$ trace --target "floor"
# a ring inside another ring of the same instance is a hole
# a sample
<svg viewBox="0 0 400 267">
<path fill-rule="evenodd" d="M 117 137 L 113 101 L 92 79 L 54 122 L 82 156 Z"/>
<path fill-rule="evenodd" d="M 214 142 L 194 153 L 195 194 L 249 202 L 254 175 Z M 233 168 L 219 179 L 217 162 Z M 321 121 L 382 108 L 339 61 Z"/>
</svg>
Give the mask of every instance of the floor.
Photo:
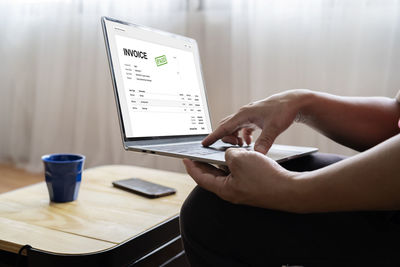
<svg viewBox="0 0 400 267">
<path fill-rule="evenodd" d="M 24 170 L 17 168 L 11 164 L 0 164 L 0 193 L 6 192 L 12 190 L 32 184 L 40 182 L 44 180 L 42 173 L 29 173 Z"/>
</svg>

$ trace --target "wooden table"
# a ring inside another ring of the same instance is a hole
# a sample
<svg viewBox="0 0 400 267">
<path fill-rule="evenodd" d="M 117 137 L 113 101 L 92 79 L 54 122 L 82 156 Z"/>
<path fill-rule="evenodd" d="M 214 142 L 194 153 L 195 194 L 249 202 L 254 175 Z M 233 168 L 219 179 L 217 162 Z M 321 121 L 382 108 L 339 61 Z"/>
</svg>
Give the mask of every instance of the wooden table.
<svg viewBox="0 0 400 267">
<path fill-rule="evenodd" d="M 152 259 L 158 261 L 166 259 L 166 251 L 181 253 L 182 249 L 179 234 L 179 213 L 181 205 L 195 185 L 192 179 L 186 174 L 130 166 L 112 165 L 88 169 L 84 171 L 81 185 L 77 201 L 59 204 L 50 202 L 45 182 L 0 194 L 0 250 L 14 255 L 25 245 L 30 245 L 32 249 L 23 251 L 30 266 L 50 266 L 71 265 L 84 262 L 86 266 L 96 266 L 100 264 L 104 266 L 121 266 L 135 263 L 145 265 Z M 113 187 L 112 181 L 131 177 L 137 177 L 149 181 L 172 187 L 177 190 L 177 194 L 155 199 L 150 199 Z M 154 251 L 162 252 L 160 257 L 154 257 Z"/>
</svg>

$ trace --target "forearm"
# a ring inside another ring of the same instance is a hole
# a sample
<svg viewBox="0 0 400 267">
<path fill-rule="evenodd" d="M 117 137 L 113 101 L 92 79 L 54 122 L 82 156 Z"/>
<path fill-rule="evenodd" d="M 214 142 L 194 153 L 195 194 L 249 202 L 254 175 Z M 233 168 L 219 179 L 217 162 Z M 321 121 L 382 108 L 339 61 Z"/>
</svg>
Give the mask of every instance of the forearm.
<svg viewBox="0 0 400 267">
<path fill-rule="evenodd" d="M 400 104 L 394 99 L 382 97 L 343 97 L 317 92 L 302 90 L 303 94 L 299 98 L 302 104 L 299 109 L 299 120 L 337 142 L 357 150 L 362 151 L 371 147 L 399 133 L 397 126 L 397 121 L 400 116 Z"/>
<path fill-rule="evenodd" d="M 315 171 L 298 174 L 293 181 L 293 198 L 296 203 L 293 207 L 293 211 L 303 213 L 344 211 L 357 210 L 400 210 L 400 134 L 362 153 L 324 168 Z"/>
</svg>

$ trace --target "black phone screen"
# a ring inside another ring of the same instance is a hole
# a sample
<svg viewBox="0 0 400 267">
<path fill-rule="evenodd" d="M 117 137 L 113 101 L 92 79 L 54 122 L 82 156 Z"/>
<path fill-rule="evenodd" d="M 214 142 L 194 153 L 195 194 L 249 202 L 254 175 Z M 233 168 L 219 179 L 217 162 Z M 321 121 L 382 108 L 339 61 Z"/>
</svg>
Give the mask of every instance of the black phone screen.
<svg viewBox="0 0 400 267">
<path fill-rule="evenodd" d="M 128 178 L 130 179 L 126 179 L 114 181 L 112 183 L 115 187 L 129 191 L 146 197 L 153 198 L 169 195 L 176 193 L 176 190 L 172 188 L 157 184 L 143 180 L 139 178 Z"/>
</svg>

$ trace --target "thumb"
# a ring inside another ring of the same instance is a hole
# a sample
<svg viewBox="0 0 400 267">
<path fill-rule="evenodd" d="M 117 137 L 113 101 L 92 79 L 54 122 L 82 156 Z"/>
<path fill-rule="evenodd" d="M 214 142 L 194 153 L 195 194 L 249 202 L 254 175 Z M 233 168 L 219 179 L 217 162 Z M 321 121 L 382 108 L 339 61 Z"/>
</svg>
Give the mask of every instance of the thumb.
<svg viewBox="0 0 400 267">
<path fill-rule="evenodd" d="M 241 166 L 242 161 L 241 161 L 243 154 L 247 152 L 245 149 L 241 148 L 230 148 L 226 150 L 225 155 L 225 160 L 230 171 L 233 172 L 237 171 Z"/>
<path fill-rule="evenodd" d="M 254 150 L 259 152 L 263 154 L 266 154 L 272 145 L 275 139 L 279 133 L 276 129 L 272 127 L 264 126 L 264 127 L 260 135 L 256 141 L 254 146 Z"/>
</svg>

